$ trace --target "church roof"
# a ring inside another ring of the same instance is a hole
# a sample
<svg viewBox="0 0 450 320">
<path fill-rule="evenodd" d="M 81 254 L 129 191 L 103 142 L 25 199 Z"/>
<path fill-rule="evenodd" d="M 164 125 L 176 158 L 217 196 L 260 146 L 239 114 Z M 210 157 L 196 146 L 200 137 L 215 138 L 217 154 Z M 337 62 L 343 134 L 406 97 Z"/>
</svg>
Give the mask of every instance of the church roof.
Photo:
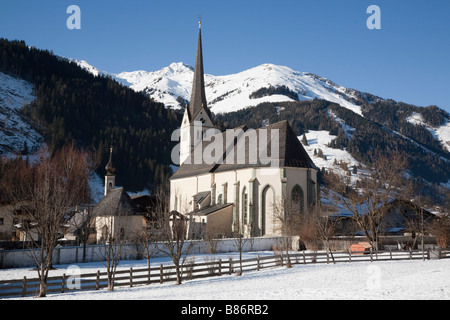
<svg viewBox="0 0 450 320">
<path fill-rule="evenodd" d="M 207 107 L 207 103 L 205 89 L 204 75 L 203 60 L 203 56 L 201 34 L 201 25 L 199 22 L 199 31 L 196 58 L 193 83 L 190 102 L 188 106 L 188 110 L 189 120 L 194 119 L 197 114 L 204 108 L 210 118 L 211 118 L 210 110 Z"/>
<path fill-rule="evenodd" d="M 193 214 L 191 215 L 200 216 L 207 216 L 214 213 L 219 211 L 225 208 L 233 205 L 233 203 L 228 203 L 224 204 L 217 204 L 198 209 L 187 214 L 188 215 Z"/>
<path fill-rule="evenodd" d="M 121 216 L 142 215 L 142 213 L 137 206 L 136 206 L 131 198 L 123 188 L 119 188 L 110 190 L 106 196 L 101 199 L 93 209 L 94 216 Z"/>
<path fill-rule="evenodd" d="M 248 128 L 244 126 L 236 129 L 238 130 L 242 129 L 241 134 L 231 141 L 227 141 L 227 133 L 223 132 L 215 136 L 209 141 L 204 141 L 198 144 L 191 153 L 190 157 L 192 164 L 185 161 L 172 176 L 171 179 L 175 179 L 209 173 L 256 167 L 267 167 L 274 166 L 273 160 L 276 162 L 275 167 L 288 167 L 317 168 L 305 150 L 287 121 L 282 121 L 271 125 L 254 130 L 254 132 L 258 138 L 258 143 L 248 143 L 246 133 L 250 133 Z M 222 150 L 223 154 L 220 160 L 215 163 L 209 163 L 202 158 L 196 164 L 195 153 L 203 155 L 203 151 L 212 143 L 216 141 L 215 137 L 222 140 L 223 146 Z M 275 149 L 278 144 L 278 157 L 271 156 L 272 143 L 276 143 Z M 267 137 L 267 143 L 260 146 L 259 140 L 264 136 Z M 242 159 L 237 158 L 242 154 L 246 157 Z M 253 156 L 256 155 L 256 162 L 254 162 Z M 260 157 L 267 154 L 267 158 Z M 274 140 L 277 136 L 278 133 L 278 141 Z M 231 159 L 230 154 L 235 156 Z M 269 164 L 267 160 L 271 161 Z"/>
</svg>

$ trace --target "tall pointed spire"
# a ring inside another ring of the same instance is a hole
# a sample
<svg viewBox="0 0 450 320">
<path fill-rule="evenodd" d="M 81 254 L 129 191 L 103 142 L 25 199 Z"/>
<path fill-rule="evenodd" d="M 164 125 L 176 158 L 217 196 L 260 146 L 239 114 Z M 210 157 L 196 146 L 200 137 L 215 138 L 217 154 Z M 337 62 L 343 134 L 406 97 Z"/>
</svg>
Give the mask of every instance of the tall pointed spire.
<svg viewBox="0 0 450 320">
<path fill-rule="evenodd" d="M 192 120 L 202 108 L 202 107 L 209 113 L 207 106 L 206 96 L 205 91 L 204 74 L 203 61 L 202 44 L 201 35 L 201 21 L 199 21 L 199 32 L 197 48 L 194 75 L 193 83 L 190 102 L 189 107 L 189 115 Z"/>
<path fill-rule="evenodd" d="M 214 129 L 214 124 L 212 120 L 212 115 L 207 105 L 205 90 L 204 72 L 203 65 L 203 58 L 201 32 L 201 23 L 199 20 L 199 31 L 196 58 L 191 97 L 189 105 L 185 110 L 181 125 L 180 142 L 180 164 L 185 163 L 185 159 L 190 159 L 190 156 L 195 147 L 201 142 L 203 138 L 206 138 L 215 131 L 210 129 Z"/>
</svg>

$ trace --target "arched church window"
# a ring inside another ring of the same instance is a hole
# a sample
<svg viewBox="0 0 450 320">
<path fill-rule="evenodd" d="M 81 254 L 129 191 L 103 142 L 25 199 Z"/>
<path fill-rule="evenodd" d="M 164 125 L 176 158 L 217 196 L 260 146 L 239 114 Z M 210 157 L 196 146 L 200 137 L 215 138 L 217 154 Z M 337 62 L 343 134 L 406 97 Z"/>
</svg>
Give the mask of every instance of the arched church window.
<svg viewBox="0 0 450 320">
<path fill-rule="evenodd" d="M 304 194 L 302 189 L 298 184 L 294 186 L 291 193 L 291 200 L 293 205 L 300 213 L 303 212 L 304 204 Z"/>
<path fill-rule="evenodd" d="M 109 234 L 109 230 L 108 226 L 104 225 L 102 228 L 102 237 L 103 241 L 107 241 L 109 239 L 107 239 Z"/>
<path fill-rule="evenodd" d="M 273 187 L 269 185 L 266 185 L 262 192 L 261 203 L 262 207 L 261 208 L 261 234 L 262 236 L 266 234 L 266 232 L 270 232 L 274 230 L 272 230 L 273 222 L 275 218 L 274 213 L 275 195 Z"/>
</svg>

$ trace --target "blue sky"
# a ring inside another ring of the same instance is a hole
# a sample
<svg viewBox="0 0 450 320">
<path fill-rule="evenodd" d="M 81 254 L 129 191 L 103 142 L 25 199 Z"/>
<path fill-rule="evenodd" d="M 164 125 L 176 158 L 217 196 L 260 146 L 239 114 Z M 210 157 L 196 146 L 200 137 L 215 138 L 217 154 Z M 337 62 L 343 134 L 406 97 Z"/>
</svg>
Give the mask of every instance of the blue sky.
<svg viewBox="0 0 450 320">
<path fill-rule="evenodd" d="M 198 26 L 198 15 L 202 17 L 202 30 L 205 72 L 216 75 L 236 73 L 263 63 L 273 63 L 287 66 L 297 71 L 311 72 L 327 78 L 341 85 L 395 100 L 422 106 L 437 105 L 450 113 L 450 1 L 444 0 L 390 0 L 316 0 L 312 1 L 288 0 L 269 1 L 263 0 L 229 0 L 151 1 L 137 0 L 123 1 L 89 0 L 81 1 L 51 0 L 0 0 L 0 36 L 11 40 L 18 39 L 38 48 L 51 50 L 58 55 L 85 60 L 99 69 L 114 73 L 138 70 L 158 70 L 176 61 L 194 65 Z M 81 8 L 81 30 L 69 30 L 65 24 L 70 15 L 66 13 L 67 7 L 74 4 Z M 370 15 L 365 12 L 369 5 L 378 5 L 381 11 L 381 30 L 369 30 L 365 24 Z"/>
</svg>

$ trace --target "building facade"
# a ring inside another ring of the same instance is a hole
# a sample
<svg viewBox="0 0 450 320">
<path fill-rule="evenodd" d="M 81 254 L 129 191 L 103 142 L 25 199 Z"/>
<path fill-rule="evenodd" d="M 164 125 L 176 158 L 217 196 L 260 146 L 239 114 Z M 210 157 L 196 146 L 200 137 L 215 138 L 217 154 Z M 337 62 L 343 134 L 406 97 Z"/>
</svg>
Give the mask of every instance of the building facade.
<svg viewBox="0 0 450 320">
<path fill-rule="evenodd" d="M 204 238 L 211 232 L 217 235 L 230 236 L 237 233 L 246 236 L 273 236 L 282 234 L 280 223 L 284 214 L 285 201 L 295 201 L 300 214 L 319 201 L 318 170 L 308 155 L 287 121 L 283 121 L 257 129 L 250 129 L 245 126 L 220 132 L 214 128 L 212 115 L 207 105 L 204 80 L 203 57 L 200 26 L 191 99 L 185 110 L 181 125 L 180 142 L 180 166 L 170 179 L 170 209 L 188 216 L 191 222 L 190 238 Z"/>
</svg>

